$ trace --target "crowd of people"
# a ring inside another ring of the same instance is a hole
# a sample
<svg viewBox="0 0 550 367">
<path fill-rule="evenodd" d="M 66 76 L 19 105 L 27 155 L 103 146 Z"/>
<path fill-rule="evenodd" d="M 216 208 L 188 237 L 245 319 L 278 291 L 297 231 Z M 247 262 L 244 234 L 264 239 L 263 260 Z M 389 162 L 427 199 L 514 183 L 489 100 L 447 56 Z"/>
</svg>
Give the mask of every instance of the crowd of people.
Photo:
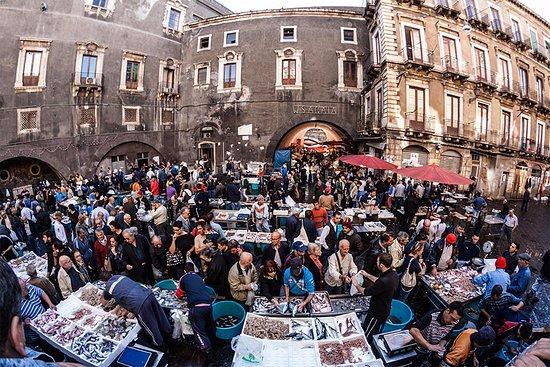
<svg viewBox="0 0 550 367">
<path fill-rule="evenodd" d="M 482 195 L 471 186 L 468 193 L 474 212 L 472 221 L 456 221 L 443 204 L 442 193 L 449 188 L 440 185 L 369 173 L 364 170 L 339 165 L 333 158 L 313 155 L 301 158 L 290 170 L 285 164 L 277 172 L 261 166 L 256 175 L 259 181 L 259 195 L 251 195 L 244 171 L 238 162 L 228 162 L 224 175 L 214 175 L 206 157 L 193 168 L 182 163 L 130 168 L 128 172 L 104 172 L 88 181 L 77 175 L 60 184 L 40 182 L 33 189 L 5 202 L 0 212 L 0 256 L 8 261 L 29 250 L 48 259 L 48 273 L 42 278 L 31 265 L 27 270 L 30 279 L 10 286 L 12 299 L 2 298 L 3 306 L 23 322 L 28 345 L 40 351 L 42 342 L 28 327 L 28 322 L 90 282 L 100 279 L 108 283 L 105 300 L 113 298 L 137 315 L 140 324 L 146 325 L 153 347 L 164 348 L 169 344 L 170 324 L 149 290 L 136 284 L 153 285 L 161 279 L 178 280 L 178 294 L 187 297 L 190 321 L 200 350 L 208 355 L 215 343 L 211 304 L 207 286 L 213 288 L 219 298 L 236 301 L 248 310 L 255 296 L 261 295 L 277 305 L 281 298 L 300 297 L 299 311 L 308 311 L 314 291 L 327 291 L 331 294 L 348 294 L 353 287 L 359 295 L 372 296 L 363 327 L 368 340 L 381 331 L 390 314 L 392 298 L 407 302 L 423 273 L 432 275 L 467 264 L 480 256 L 481 221 L 475 221 L 487 205 Z M 494 356 L 510 337 L 523 344 L 531 337 L 532 326 L 527 314 L 522 312 L 530 293 L 530 258 L 513 235 L 519 221 L 506 202 L 501 214 L 504 219 L 503 231 L 509 247 L 496 261 L 496 270 L 474 278 L 473 283 L 485 287 L 479 324 L 468 327 L 463 322 L 464 305 L 454 301 L 444 311 L 431 312 L 413 322 L 410 332 L 418 344 L 419 361 L 428 365 L 461 366 L 468 360 L 477 363 L 495 363 Z M 240 209 L 243 201 L 253 200 L 249 220 L 249 230 L 272 233 L 269 246 L 248 248 L 228 237 L 211 212 L 210 199 L 223 199 L 227 209 Z M 396 214 L 396 222 L 392 229 L 372 237 L 360 236 L 351 217 L 344 215 L 345 208 L 361 208 L 374 215 L 382 207 Z M 292 205 L 284 229 L 279 228 L 272 210 L 286 208 L 290 198 L 294 202 L 311 203 L 313 208 L 305 210 Z M 550 256 L 547 251 L 540 277 L 550 282 Z M 13 354 L 24 356 L 26 351 L 15 345 L 15 351 L 0 350 L 0 360 Z M 420 206 L 427 206 L 426 216 L 414 221 Z M 1 333 L 3 338 L 11 327 L 3 321 Z"/>
</svg>

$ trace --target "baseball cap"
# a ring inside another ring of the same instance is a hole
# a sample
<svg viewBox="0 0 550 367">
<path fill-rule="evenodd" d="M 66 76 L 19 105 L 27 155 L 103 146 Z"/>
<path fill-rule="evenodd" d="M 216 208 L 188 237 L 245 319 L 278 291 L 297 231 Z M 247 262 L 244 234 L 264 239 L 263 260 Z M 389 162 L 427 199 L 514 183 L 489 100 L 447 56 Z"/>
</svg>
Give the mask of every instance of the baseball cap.
<svg viewBox="0 0 550 367">
<path fill-rule="evenodd" d="M 498 257 L 495 263 L 496 268 L 498 269 L 502 269 L 506 268 L 507 265 L 506 260 L 504 257 Z"/>
<path fill-rule="evenodd" d="M 304 243 L 301 241 L 295 241 L 292 246 L 293 249 L 302 252 L 307 252 L 308 248 L 308 246 Z"/>
<path fill-rule="evenodd" d="M 518 258 L 522 260 L 529 261 L 530 261 L 531 257 L 532 256 L 527 253 L 522 253 L 518 255 Z"/>
<path fill-rule="evenodd" d="M 456 243 L 457 239 L 455 234 L 451 233 L 450 233 L 445 237 L 446 242 L 452 245 L 454 245 Z"/>
<path fill-rule="evenodd" d="M 495 332 L 492 327 L 488 326 L 483 326 L 478 332 L 473 335 L 473 341 L 479 346 L 488 346 L 493 343 L 494 339 L 495 341 L 496 336 Z"/>
</svg>

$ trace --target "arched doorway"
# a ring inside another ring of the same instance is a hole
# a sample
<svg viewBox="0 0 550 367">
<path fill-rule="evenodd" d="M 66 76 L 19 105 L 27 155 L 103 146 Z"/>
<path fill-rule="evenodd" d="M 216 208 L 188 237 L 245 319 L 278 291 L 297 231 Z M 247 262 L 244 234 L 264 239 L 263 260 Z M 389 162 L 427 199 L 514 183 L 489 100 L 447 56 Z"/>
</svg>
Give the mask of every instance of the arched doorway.
<svg viewBox="0 0 550 367">
<path fill-rule="evenodd" d="M 527 179 L 528 169 L 528 165 L 524 162 L 518 162 L 515 168 L 514 178 L 514 182 L 512 190 L 512 198 L 519 198 L 522 196 L 524 188 L 528 181 Z"/>
<path fill-rule="evenodd" d="M 531 195 L 534 196 L 539 192 L 539 190 L 541 183 L 542 172 L 542 168 L 540 165 L 536 164 L 532 166 L 531 173 L 530 181 L 531 187 Z"/>
<path fill-rule="evenodd" d="M 107 152 L 102 158 L 96 170 L 97 174 L 105 173 L 109 174 L 115 170 L 121 170 L 126 173 L 128 169 L 131 166 L 143 167 L 163 160 L 162 156 L 156 148 L 144 143 L 135 141 L 136 142 L 127 142 L 116 146 Z"/>
<path fill-rule="evenodd" d="M 441 167 L 460 174 L 462 165 L 462 155 L 458 152 L 454 150 L 445 150 L 441 155 L 441 159 L 440 163 Z"/>
<path fill-rule="evenodd" d="M 332 155 L 337 156 L 352 151 L 352 140 L 343 130 L 330 123 L 319 121 L 312 121 L 303 123 L 289 130 L 280 140 L 275 151 L 274 165 L 277 169 L 282 163 L 287 162 L 292 159 L 298 159 L 306 155 L 322 155 L 327 156 Z"/>
<path fill-rule="evenodd" d="M 11 189 L 26 185 L 34 184 L 41 180 L 47 180 L 51 183 L 56 183 L 61 181 L 62 177 L 50 164 L 38 159 L 26 157 L 14 157 L 0 162 L 0 187 L 6 189 Z"/>
<path fill-rule="evenodd" d="M 402 167 L 419 166 L 423 166 L 428 164 L 429 158 L 429 151 L 425 148 L 421 146 L 416 145 L 412 145 L 407 147 L 402 150 Z"/>
</svg>

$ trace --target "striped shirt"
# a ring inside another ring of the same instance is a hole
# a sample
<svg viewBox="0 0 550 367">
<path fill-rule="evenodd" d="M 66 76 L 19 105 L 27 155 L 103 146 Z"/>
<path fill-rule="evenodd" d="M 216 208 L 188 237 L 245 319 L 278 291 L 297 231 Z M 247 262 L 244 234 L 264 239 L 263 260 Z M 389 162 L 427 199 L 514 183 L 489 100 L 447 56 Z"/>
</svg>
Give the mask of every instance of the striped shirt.
<svg viewBox="0 0 550 367">
<path fill-rule="evenodd" d="M 45 309 L 41 302 L 43 291 L 39 288 L 29 284 L 27 284 L 28 293 L 27 297 L 22 299 L 20 307 L 20 311 L 22 319 L 28 318 L 32 320 L 41 314 L 45 312 Z"/>
</svg>

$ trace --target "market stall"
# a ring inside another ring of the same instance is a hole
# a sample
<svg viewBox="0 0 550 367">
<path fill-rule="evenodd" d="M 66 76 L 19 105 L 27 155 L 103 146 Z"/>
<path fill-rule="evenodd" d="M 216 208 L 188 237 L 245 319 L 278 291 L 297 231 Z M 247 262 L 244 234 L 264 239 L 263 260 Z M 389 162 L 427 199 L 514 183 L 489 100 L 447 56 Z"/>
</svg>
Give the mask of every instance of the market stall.
<svg viewBox="0 0 550 367">
<path fill-rule="evenodd" d="M 71 295 L 57 306 L 57 310 L 49 310 L 31 321 L 31 328 L 45 341 L 68 356 L 87 366 L 110 366 L 131 341 L 135 339 L 141 328 L 137 322 L 135 316 L 122 308 L 111 303 L 107 308 L 100 305 L 101 290 L 94 285 L 88 284 Z"/>
<path fill-rule="evenodd" d="M 248 225 L 248 221 L 250 214 L 250 210 L 246 209 L 236 210 L 229 210 L 215 209 L 212 211 L 214 215 L 214 221 L 219 224 L 225 229 L 247 229 Z"/>
<path fill-rule="evenodd" d="M 30 278 L 26 272 L 26 267 L 29 265 L 33 265 L 35 268 L 39 277 L 48 277 L 48 266 L 47 259 L 38 256 L 33 252 L 24 252 L 23 256 L 9 261 L 8 263 L 13 270 L 16 276 L 21 279 L 26 281 Z"/>
<path fill-rule="evenodd" d="M 311 366 L 334 366 L 360 364 L 364 366 L 366 362 L 375 363 L 375 358 L 371 348 L 366 339 L 360 322 L 355 313 L 350 313 L 338 316 L 326 317 L 283 318 L 260 316 L 248 312 L 244 325 L 243 330 L 234 346 L 235 351 L 233 366 Z"/>
<path fill-rule="evenodd" d="M 463 303 L 467 306 L 478 301 L 479 301 L 483 293 L 483 289 L 477 286 L 472 282 L 472 278 L 478 274 L 478 272 L 468 267 L 464 267 L 457 269 L 453 269 L 440 272 L 434 277 L 427 274 L 420 278 L 421 283 L 427 292 L 430 302 L 438 309 L 445 309 L 452 301 L 458 301 Z"/>
<path fill-rule="evenodd" d="M 265 232 L 254 232 L 246 230 L 240 230 L 226 230 L 225 237 L 229 240 L 235 240 L 247 251 L 254 253 L 258 248 L 258 251 L 263 252 L 267 246 L 271 243 L 271 233 Z M 287 240 L 283 238 L 280 240 L 284 241 Z"/>
</svg>

